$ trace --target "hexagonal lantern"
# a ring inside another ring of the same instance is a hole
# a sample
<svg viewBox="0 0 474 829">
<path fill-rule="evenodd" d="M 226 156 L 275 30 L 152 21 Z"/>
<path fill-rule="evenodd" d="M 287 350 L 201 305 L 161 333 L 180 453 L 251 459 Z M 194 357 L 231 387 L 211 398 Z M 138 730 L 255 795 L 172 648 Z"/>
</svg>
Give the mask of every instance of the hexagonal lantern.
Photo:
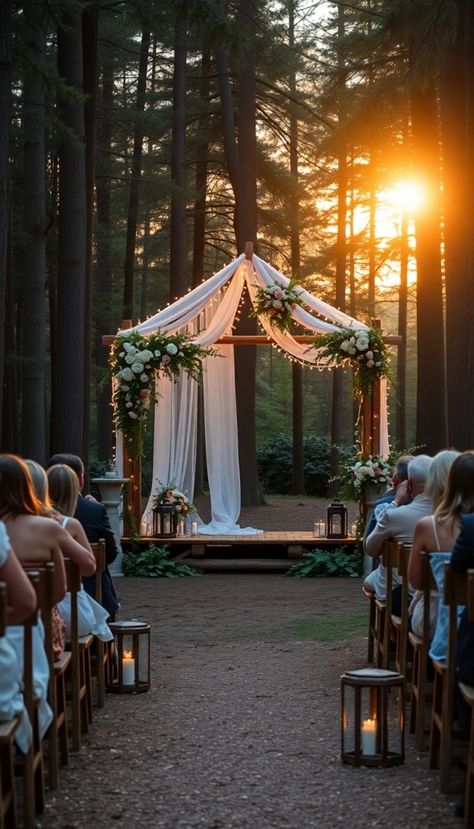
<svg viewBox="0 0 474 829">
<path fill-rule="evenodd" d="M 116 693 L 136 693 L 145 692 L 150 689 L 150 661 L 151 635 L 150 626 L 145 622 L 132 619 L 109 623 L 109 626 L 114 634 L 117 659 L 114 672 L 108 689 Z"/>
</svg>

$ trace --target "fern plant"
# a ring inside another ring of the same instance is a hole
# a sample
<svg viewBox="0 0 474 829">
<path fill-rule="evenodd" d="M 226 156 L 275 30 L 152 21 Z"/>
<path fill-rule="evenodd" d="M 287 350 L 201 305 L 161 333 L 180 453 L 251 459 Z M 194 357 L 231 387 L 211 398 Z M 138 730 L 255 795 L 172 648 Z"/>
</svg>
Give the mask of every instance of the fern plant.
<svg viewBox="0 0 474 829">
<path fill-rule="evenodd" d="M 343 547 L 339 547 L 331 550 L 321 549 L 316 548 L 305 555 L 300 561 L 291 566 L 287 572 L 287 575 L 300 578 L 307 577 L 322 577 L 326 576 L 339 577 L 358 577 L 361 575 L 362 567 L 361 555 L 356 552 L 349 552 Z"/>
<path fill-rule="evenodd" d="M 185 563 L 173 561 L 170 557 L 169 546 L 162 546 L 150 545 L 147 549 L 137 554 L 132 554 L 124 555 L 123 562 L 124 576 L 134 576 L 157 577 L 176 578 L 197 575 L 197 571 Z"/>
</svg>

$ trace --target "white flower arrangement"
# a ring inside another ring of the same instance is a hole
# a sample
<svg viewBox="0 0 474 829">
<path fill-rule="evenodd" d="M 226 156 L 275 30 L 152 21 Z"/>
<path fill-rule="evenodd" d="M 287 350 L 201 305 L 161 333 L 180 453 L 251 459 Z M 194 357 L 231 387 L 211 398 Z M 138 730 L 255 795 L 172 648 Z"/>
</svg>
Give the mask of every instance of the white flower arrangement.
<svg viewBox="0 0 474 829">
<path fill-rule="evenodd" d="M 133 331 L 130 335 L 116 337 L 111 352 L 110 365 L 114 386 L 113 398 L 114 408 L 114 417 L 117 428 L 121 430 L 137 452 L 141 453 L 141 427 L 145 423 L 150 402 L 154 397 L 154 374 L 160 371 L 175 379 L 183 369 L 194 379 L 200 379 L 202 358 L 214 353 L 212 349 L 199 346 L 192 342 L 187 335 L 179 334 L 169 335 L 157 332 L 146 338 Z"/>
<path fill-rule="evenodd" d="M 257 317 L 262 314 L 269 316 L 269 320 L 272 327 L 276 327 L 283 332 L 289 330 L 291 319 L 291 312 L 295 305 L 301 305 L 300 290 L 294 280 L 290 280 L 286 288 L 276 282 L 264 287 L 256 286 L 256 303 L 250 314 Z"/>
<path fill-rule="evenodd" d="M 389 461 L 379 456 L 373 456 L 361 455 L 358 459 L 347 464 L 343 467 L 337 479 L 344 497 L 360 501 L 369 488 L 374 488 L 381 494 L 390 487 L 392 478 L 392 466 Z"/>
<path fill-rule="evenodd" d="M 341 365 L 350 365 L 354 372 L 354 389 L 357 397 L 360 397 L 371 388 L 376 379 L 382 377 L 389 377 L 389 355 L 380 331 L 373 328 L 353 328 L 345 327 L 326 334 L 316 335 L 312 345 L 320 351 L 318 362 L 322 366 Z"/>
</svg>

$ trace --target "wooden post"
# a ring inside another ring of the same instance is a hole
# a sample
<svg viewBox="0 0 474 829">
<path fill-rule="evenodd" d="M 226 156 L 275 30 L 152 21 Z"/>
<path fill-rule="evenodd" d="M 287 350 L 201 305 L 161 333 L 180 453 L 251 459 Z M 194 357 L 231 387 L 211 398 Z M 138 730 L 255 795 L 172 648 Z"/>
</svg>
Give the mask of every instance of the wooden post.
<svg viewBox="0 0 474 829">
<path fill-rule="evenodd" d="M 141 482 L 141 455 L 133 456 L 127 441 L 124 436 L 123 451 L 123 477 L 131 479 L 125 488 L 124 497 L 126 501 L 126 509 L 124 509 L 124 534 L 130 536 L 133 532 L 138 536 L 142 511 Z M 132 320 L 125 318 L 122 322 L 121 330 L 126 330 L 132 327 Z"/>
<path fill-rule="evenodd" d="M 252 260 L 253 255 L 254 251 L 254 247 L 253 242 L 246 242 L 245 245 L 245 255 L 246 259 L 251 260 Z"/>
</svg>

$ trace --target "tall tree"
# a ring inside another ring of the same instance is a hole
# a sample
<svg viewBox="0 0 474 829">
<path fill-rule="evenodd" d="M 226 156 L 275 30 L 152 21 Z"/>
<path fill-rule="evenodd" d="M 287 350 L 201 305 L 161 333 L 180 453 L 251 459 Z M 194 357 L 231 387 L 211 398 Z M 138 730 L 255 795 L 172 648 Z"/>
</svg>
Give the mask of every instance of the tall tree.
<svg viewBox="0 0 474 829">
<path fill-rule="evenodd" d="M 10 0 L 5 0 L 0 5 L 0 110 L 2 117 L 0 121 L 0 437 L 2 433 L 2 428 L 5 351 L 5 313 L 6 281 L 8 258 L 9 219 L 9 148 L 11 77 L 11 24 L 13 4 Z"/>
<path fill-rule="evenodd" d="M 175 33 L 174 52 L 172 139 L 171 160 L 171 173 L 172 183 L 170 233 L 170 298 L 174 299 L 185 294 L 188 288 L 187 265 L 187 231 L 186 208 L 186 65 L 187 43 L 187 19 L 185 3 L 177 5 L 174 28 Z"/>
<path fill-rule="evenodd" d="M 25 239 L 22 290 L 23 337 L 22 364 L 22 408 L 21 445 L 23 454 L 42 463 L 46 462 L 46 386 L 45 368 L 46 346 L 46 306 L 45 302 L 46 280 L 45 153 L 45 105 L 42 75 L 45 53 L 44 10 L 42 2 L 31 0 L 25 4 L 25 21 L 27 25 L 26 42 L 28 60 L 25 65 L 25 74 L 23 87 L 24 183 L 24 221 Z"/>
<path fill-rule="evenodd" d="M 79 8 L 64 9 L 58 32 L 58 72 L 65 84 L 58 96 L 59 112 L 63 128 L 63 136 L 59 149 L 58 263 L 56 318 L 55 363 L 51 425 L 51 451 L 68 451 L 82 455 L 84 450 L 83 439 L 84 433 L 83 400 L 84 390 L 86 227 L 87 200 L 86 195 L 85 146 L 83 85 L 82 16 Z"/>
</svg>

